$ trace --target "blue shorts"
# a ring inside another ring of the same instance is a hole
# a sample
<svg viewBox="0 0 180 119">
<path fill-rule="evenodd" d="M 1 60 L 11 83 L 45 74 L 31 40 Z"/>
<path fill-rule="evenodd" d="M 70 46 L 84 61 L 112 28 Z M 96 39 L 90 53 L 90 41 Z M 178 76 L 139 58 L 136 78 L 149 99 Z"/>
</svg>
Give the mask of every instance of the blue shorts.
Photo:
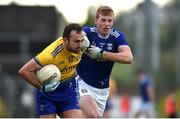
<svg viewBox="0 0 180 119">
<path fill-rule="evenodd" d="M 47 93 L 42 92 L 39 90 L 35 91 L 37 92 L 36 95 L 37 109 L 38 115 L 41 115 L 54 114 L 54 113 L 58 114 L 65 111 L 73 109 L 79 109 L 76 88 L 77 85 L 76 84 L 75 78 L 74 78 L 70 81 L 72 82 L 64 83 L 60 84 L 55 91 Z"/>
</svg>

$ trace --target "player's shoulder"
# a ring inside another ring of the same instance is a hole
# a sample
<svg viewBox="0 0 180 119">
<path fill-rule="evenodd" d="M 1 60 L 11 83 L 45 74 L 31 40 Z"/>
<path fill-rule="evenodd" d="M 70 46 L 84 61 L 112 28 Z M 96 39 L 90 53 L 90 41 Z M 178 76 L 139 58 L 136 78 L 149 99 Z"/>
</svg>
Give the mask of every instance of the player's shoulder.
<svg viewBox="0 0 180 119">
<path fill-rule="evenodd" d="M 94 26 L 83 26 L 83 30 L 87 33 L 97 33 L 96 27 Z"/>
<path fill-rule="evenodd" d="M 54 57 L 58 54 L 64 49 L 63 42 L 63 38 L 61 37 L 57 38 L 49 47 L 50 51 L 52 56 Z"/>
<path fill-rule="evenodd" d="M 50 48 L 51 46 L 52 48 L 53 49 L 59 46 L 63 47 L 63 39 L 64 38 L 60 37 L 58 38 L 50 44 Z"/>
<path fill-rule="evenodd" d="M 113 28 L 112 28 L 110 32 L 110 35 L 113 37 L 118 38 L 122 38 L 123 37 L 124 39 L 125 35 L 122 31 L 117 30 Z"/>
<path fill-rule="evenodd" d="M 63 44 L 63 38 L 61 37 L 59 37 L 54 41 L 56 45 Z"/>
</svg>

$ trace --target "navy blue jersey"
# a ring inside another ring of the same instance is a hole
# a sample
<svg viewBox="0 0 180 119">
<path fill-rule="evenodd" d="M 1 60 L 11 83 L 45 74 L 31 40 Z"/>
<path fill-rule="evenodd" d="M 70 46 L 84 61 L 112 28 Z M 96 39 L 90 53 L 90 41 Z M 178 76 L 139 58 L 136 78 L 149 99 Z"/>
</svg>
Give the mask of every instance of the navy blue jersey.
<svg viewBox="0 0 180 119">
<path fill-rule="evenodd" d="M 99 61 L 95 59 L 91 59 L 90 57 L 85 54 L 84 54 L 77 68 L 77 72 L 82 79 L 88 84 L 94 87 L 99 88 L 108 88 L 109 86 L 109 77 L 111 73 L 114 63 L 115 62 L 107 61 Z M 97 32 L 96 27 L 91 27 L 85 26 L 83 29 L 87 36 L 90 41 L 90 44 L 98 47 L 104 50 L 104 51 L 113 52 L 115 53 L 118 52 L 118 47 L 122 45 L 128 45 L 128 44 L 125 39 L 125 35 L 121 32 L 118 31 L 114 29 L 111 29 L 110 35 L 106 38 L 101 37 Z"/>
<path fill-rule="evenodd" d="M 151 77 L 145 76 L 144 76 L 142 80 L 140 82 L 140 90 L 143 102 L 147 102 L 150 101 L 147 90 L 148 86 L 153 86 L 153 83 L 151 79 L 149 78 Z"/>
</svg>

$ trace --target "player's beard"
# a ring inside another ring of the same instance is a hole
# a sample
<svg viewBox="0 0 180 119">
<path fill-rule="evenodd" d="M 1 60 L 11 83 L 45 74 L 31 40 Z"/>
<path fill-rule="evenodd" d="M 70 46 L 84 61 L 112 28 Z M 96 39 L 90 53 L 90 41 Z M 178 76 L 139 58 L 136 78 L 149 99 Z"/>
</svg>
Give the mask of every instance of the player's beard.
<svg viewBox="0 0 180 119">
<path fill-rule="evenodd" d="M 105 37 L 107 37 L 110 33 L 110 29 L 106 28 L 102 28 L 101 31 L 101 35 Z"/>
<path fill-rule="evenodd" d="M 69 42 L 67 45 L 67 50 L 74 53 L 79 53 L 80 51 L 80 49 L 78 48 L 72 48 Z"/>
<path fill-rule="evenodd" d="M 112 29 L 106 28 L 98 28 L 98 30 L 97 30 L 99 35 L 103 37 L 108 37 L 110 33 L 110 30 Z"/>
</svg>

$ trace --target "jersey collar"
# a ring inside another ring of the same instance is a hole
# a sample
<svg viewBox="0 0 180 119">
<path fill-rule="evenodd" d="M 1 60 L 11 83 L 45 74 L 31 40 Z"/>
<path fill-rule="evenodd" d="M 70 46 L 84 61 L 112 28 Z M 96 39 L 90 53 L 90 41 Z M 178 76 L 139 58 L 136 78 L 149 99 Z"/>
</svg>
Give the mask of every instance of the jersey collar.
<svg viewBox="0 0 180 119">
<path fill-rule="evenodd" d="M 99 37 L 103 39 L 108 39 L 110 35 L 109 33 L 108 36 L 105 37 L 101 35 L 99 34 L 101 33 L 98 33 L 98 37 Z"/>
<path fill-rule="evenodd" d="M 83 54 L 81 53 L 83 52 L 78 53 L 70 52 L 65 48 L 64 49 L 65 54 L 74 56 L 75 57 L 76 57 Z"/>
</svg>

